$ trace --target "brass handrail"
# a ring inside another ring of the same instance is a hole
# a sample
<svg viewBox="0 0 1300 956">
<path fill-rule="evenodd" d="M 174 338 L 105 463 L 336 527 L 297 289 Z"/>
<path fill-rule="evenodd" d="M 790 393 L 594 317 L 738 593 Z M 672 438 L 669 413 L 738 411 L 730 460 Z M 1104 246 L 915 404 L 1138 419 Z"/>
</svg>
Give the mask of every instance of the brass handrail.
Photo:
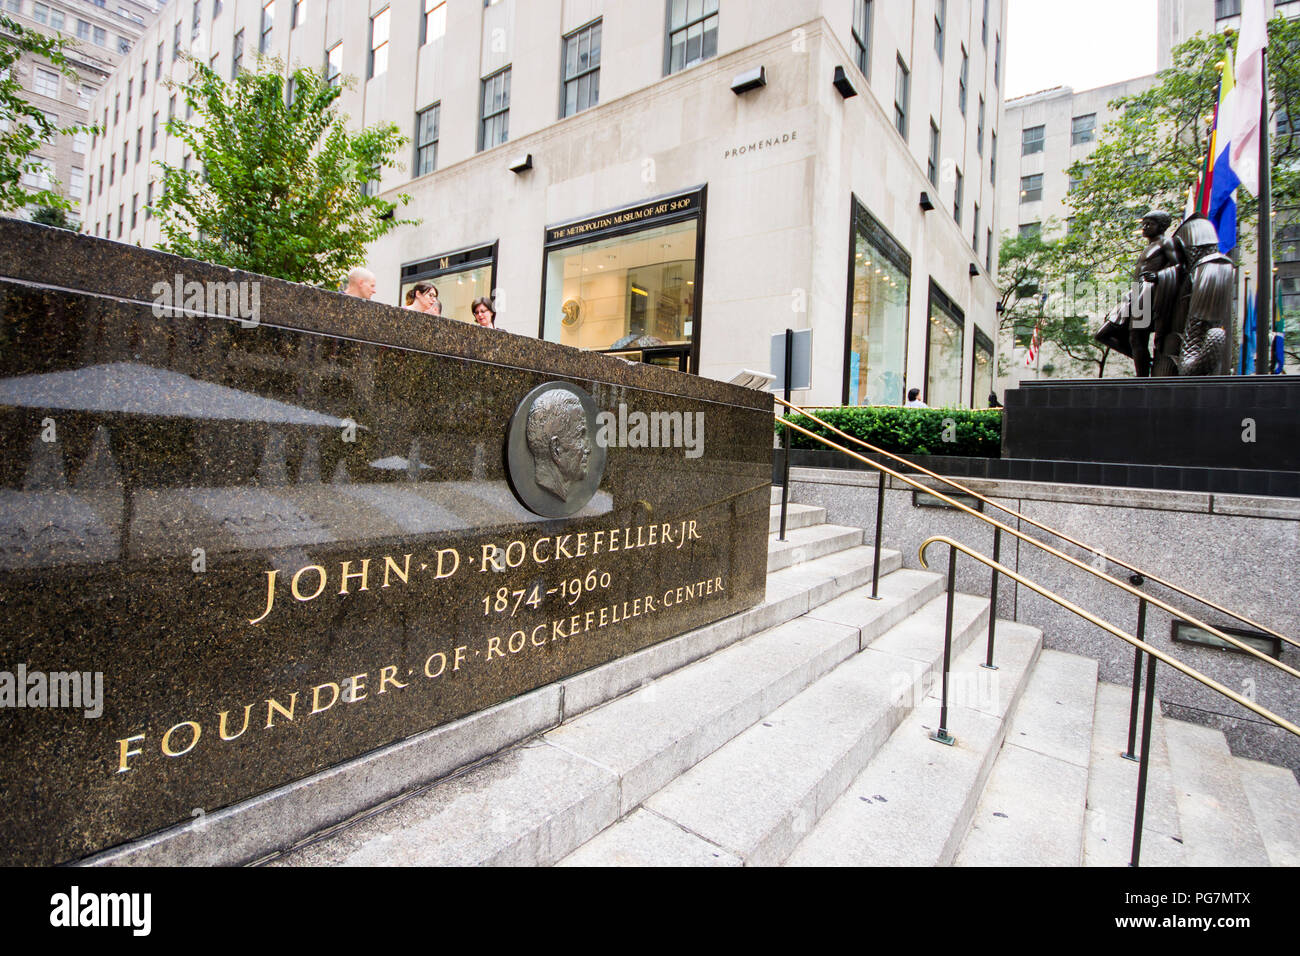
<svg viewBox="0 0 1300 956">
<path fill-rule="evenodd" d="M 926 539 L 918 549 L 922 567 L 928 569 L 925 553 L 927 547 L 937 542 L 945 544 L 975 559 L 997 572 L 1004 574 L 1022 585 L 1170 666 L 1201 684 L 1214 690 L 1276 725 L 1300 737 L 1300 727 L 1277 715 L 1132 635 L 1125 632 L 1051 591 L 1036 584 L 1018 573 L 946 536 L 938 535 Z"/>
<path fill-rule="evenodd" d="M 1063 532 L 998 503 L 947 477 L 941 475 L 892 453 L 880 449 L 824 421 L 809 411 L 774 396 L 776 401 L 837 434 L 871 451 L 903 464 L 927 476 L 938 480 L 955 489 L 1043 531 L 1159 585 L 1182 595 L 1236 620 L 1293 646 L 1300 647 L 1300 641 L 1294 640 L 1241 614 L 1232 611 L 1178 585 L 1174 584 L 1118 558 L 1095 549 Z M 804 432 L 817 440 L 820 436 Z"/>
<path fill-rule="evenodd" d="M 1299 679 L 1300 672 L 1286 664 L 1229 635 L 1191 615 L 1183 612 L 1157 598 L 1142 592 L 1120 580 L 976 510 L 881 464 L 856 453 L 808 430 L 786 418 L 776 418 L 778 422 L 868 465 L 940 500 L 1058 558 L 1118 587 L 1122 590 L 1176 617 L 1204 630 L 1247 653 Z M 987 501 L 977 493 L 968 492 L 975 497 Z"/>
</svg>

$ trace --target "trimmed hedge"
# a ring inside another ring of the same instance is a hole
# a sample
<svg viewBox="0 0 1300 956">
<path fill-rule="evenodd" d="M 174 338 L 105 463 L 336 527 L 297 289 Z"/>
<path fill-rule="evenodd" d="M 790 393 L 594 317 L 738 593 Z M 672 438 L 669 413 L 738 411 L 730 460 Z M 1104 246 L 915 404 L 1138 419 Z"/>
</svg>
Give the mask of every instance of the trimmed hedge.
<svg viewBox="0 0 1300 956">
<path fill-rule="evenodd" d="M 958 408 L 905 408 L 889 406 L 866 406 L 808 410 L 823 420 L 847 433 L 886 451 L 897 454 L 1000 458 L 1002 417 L 1000 409 L 975 410 Z M 861 446 L 846 445 L 843 439 L 802 415 L 794 415 L 791 420 L 813 432 L 860 452 Z M 791 428 L 791 448 L 828 450 L 823 445 Z M 945 423 L 955 423 L 954 441 L 944 441 Z M 778 435 L 788 430 L 778 423 L 775 427 Z"/>
</svg>

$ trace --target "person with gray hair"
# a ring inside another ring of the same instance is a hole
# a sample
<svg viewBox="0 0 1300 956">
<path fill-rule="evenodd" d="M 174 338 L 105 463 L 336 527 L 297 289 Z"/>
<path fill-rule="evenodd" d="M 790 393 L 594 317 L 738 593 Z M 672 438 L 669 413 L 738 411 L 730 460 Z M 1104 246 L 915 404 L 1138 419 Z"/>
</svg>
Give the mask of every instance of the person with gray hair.
<svg viewBox="0 0 1300 956">
<path fill-rule="evenodd" d="M 355 267 L 348 274 L 344 294 L 368 300 L 374 295 L 376 288 L 376 277 L 372 272 L 363 267 Z"/>
<path fill-rule="evenodd" d="M 528 414 L 526 429 L 526 442 L 534 461 L 536 483 L 563 501 L 567 501 L 571 486 L 586 479 L 591 451 L 587 438 L 586 415 L 581 400 L 574 394 L 560 388 L 542 393 L 534 402 Z"/>
</svg>

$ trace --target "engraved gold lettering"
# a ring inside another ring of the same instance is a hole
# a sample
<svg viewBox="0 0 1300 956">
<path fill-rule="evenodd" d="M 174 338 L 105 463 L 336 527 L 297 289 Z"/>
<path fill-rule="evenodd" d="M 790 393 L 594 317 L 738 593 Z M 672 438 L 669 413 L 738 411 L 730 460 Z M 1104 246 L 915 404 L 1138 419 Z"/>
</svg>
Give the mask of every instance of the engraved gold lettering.
<svg viewBox="0 0 1300 956">
<path fill-rule="evenodd" d="M 534 646 L 539 647 L 545 646 L 546 642 L 545 632 L 546 628 L 546 624 L 540 624 L 535 627 L 531 633 L 530 637 L 530 641 Z M 538 631 L 543 632 L 541 641 L 538 640 Z"/>
<path fill-rule="evenodd" d="M 485 572 L 493 567 L 500 569 L 503 567 L 498 556 L 499 549 L 493 544 L 487 544 L 482 546 L 482 554 L 480 564 L 480 573 Z"/>
<path fill-rule="evenodd" d="M 342 562 L 341 571 L 342 577 L 340 595 L 349 595 L 348 583 L 350 579 L 359 578 L 362 584 L 357 591 L 368 590 L 368 566 L 371 559 L 363 559 L 361 572 L 350 572 L 351 561 Z"/>
<path fill-rule="evenodd" d="M 313 706 L 311 712 L 313 715 L 327 710 L 334 706 L 338 699 L 340 692 L 340 688 L 338 684 L 333 682 L 326 682 L 313 688 L 312 697 Z M 320 703 L 320 697 L 321 691 L 326 688 L 331 689 L 332 695 L 330 702 L 323 707 Z"/>
<path fill-rule="evenodd" d="M 397 681 L 395 677 L 398 667 L 394 665 L 382 667 L 378 694 L 385 694 L 385 685 L 390 684 L 399 689 L 407 687 L 409 685 Z"/>
<path fill-rule="evenodd" d="M 505 657 L 505 653 L 500 648 L 501 639 L 498 637 L 489 637 L 488 642 L 488 646 L 487 659 L 490 660 L 495 656 Z"/>
<path fill-rule="evenodd" d="M 248 728 L 252 705 L 245 705 L 243 722 L 240 732 L 232 736 L 227 733 L 228 711 L 223 711 L 219 713 L 219 736 L 221 740 L 227 741 L 236 739 L 244 733 Z"/>
<path fill-rule="evenodd" d="M 142 755 L 143 751 L 129 748 L 133 742 L 145 740 L 145 735 L 141 734 L 118 740 L 119 746 L 119 767 L 116 773 L 128 772 L 131 768 L 127 765 L 129 756 Z"/>
<path fill-rule="evenodd" d="M 566 545 L 572 535 L 565 535 L 561 538 L 557 539 L 555 543 L 556 557 L 572 558 L 574 556 L 567 549 Z"/>
<path fill-rule="evenodd" d="M 649 595 L 647 595 L 644 600 L 645 600 L 646 613 L 650 613 L 656 610 L 653 597 Z"/>
<path fill-rule="evenodd" d="M 619 544 L 618 544 L 620 533 L 619 529 L 612 529 L 609 533 L 609 544 L 608 551 L 612 553 L 620 550 Z"/>
<path fill-rule="evenodd" d="M 404 557 L 404 564 L 403 568 L 399 570 L 393 558 L 389 556 L 385 556 L 384 579 L 383 588 L 388 588 L 390 585 L 389 575 L 390 571 L 400 578 L 403 584 L 408 583 L 409 571 L 412 554 L 406 554 Z"/>
<path fill-rule="evenodd" d="M 458 569 L 460 558 L 458 550 L 454 548 L 442 549 L 437 552 L 437 562 L 436 579 L 443 579 L 454 575 Z M 444 561 L 449 554 L 453 558 L 450 570 L 444 570 Z"/>
<path fill-rule="evenodd" d="M 602 539 L 605 536 L 606 532 L 598 530 L 593 533 L 593 548 L 592 552 L 593 556 L 599 554 L 601 549 Z"/>
<path fill-rule="evenodd" d="M 511 653 L 517 653 L 523 649 L 526 640 L 526 636 L 523 631 L 516 631 L 510 635 L 507 646 Z"/>
<path fill-rule="evenodd" d="M 608 622 L 608 615 L 609 607 L 601 607 L 599 614 L 599 628 L 602 628 L 606 626 Z"/>
<path fill-rule="evenodd" d="M 523 541 L 513 541 L 506 547 L 505 557 L 507 565 L 511 568 L 519 567 L 524 561 L 527 554 L 527 548 Z M 518 555 L 517 559 L 513 557 L 516 547 L 518 547 Z"/>
<path fill-rule="evenodd" d="M 311 565 L 300 569 L 296 572 L 291 580 L 291 592 L 298 601 L 305 602 L 313 600 L 323 592 L 326 586 L 326 572 L 323 566 Z M 299 585 L 302 575 L 309 571 L 316 571 L 319 575 L 319 585 L 315 592 L 305 597 L 299 590 Z"/>
<path fill-rule="evenodd" d="M 290 696 L 290 703 L 287 709 L 274 699 L 270 698 L 267 699 L 267 721 L 264 729 L 272 729 L 274 713 L 278 712 L 288 720 L 293 722 L 296 703 L 297 692 L 292 692 Z"/>
<path fill-rule="evenodd" d="M 551 544 L 551 538 L 540 538 L 535 542 L 532 550 L 533 560 L 535 564 L 543 564 L 549 562 L 551 559 L 549 555 L 544 559 L 539 556 L 538 551 L 540 546 L 544 544 Z"/>
<path fill-rule="evenodd" d="M 427 678 L 435 678 L 441 675 L 445 671 L 447 659 L 445 654 L 439 652 L 430 655 L 425 664 L 424 671 Z M 430 666 L 436 657 L 440 662 L 437 672 L 430 672 Z"/>
<path fill-rule="evenodd" d="M 658 542 L 658 525 L 651 525 L 649 531 L 649 540 L 648 542 L 649 546 L 655 546 Z"/>
<path fill-rule="evenodd" d="M 263 620 L 270 614 L 274 600 L 274 587 L 276 576 L 279 572 L 276 570 L 266 571 L 268 579 L 266 608 L 261 616 L 249 621 L 250 624 L 256 624 Z"/>
<path fill-rule="evenodd" d="M 551 627 L 552 641 L 561 638 L 568 638 L 569 634 L 565 631 L 564 626 L 565 622 L 561 619 L 552 621 Z"/>
<path fill-rule="evenodd" d="M 351 694 L 345 699 L 347 703 L 355 703 L 360 701 L 366 699 L 365 685 L 364 682 L 369 672 L 365 672 L 348 678 L 351 686 Z"/>
<path fill-rule="evenodd" d="M 459 670 L 461 664 L 465 659 L 465 654 L 468 649 L 467 646 L 462 645 L 455 648 L 454 652 L 453 671 Z"/>
<path fill-rule="evenodd" d="M 170 757 L 179 757 L 192 750 L 197 744 L 201 735 L 201 727 L 196 721 L 184 721 L 173 726 L 162 737 L 161 748 L 164 755 Z M 170 746 L 171 735 L 180 728 L 193 728 L 193 737 L 189 745 L 182 750 L 173 751 Z"/>
<path fill-rule="evenodd" d="M 577 535 L 577 546 L 576 557 L 584 557 L 587 553 L 587 543 L 588 533 L 582 532 Z"/>
<path fill-rule="evenodd" d="M 661 526 L 661 541 L 672 544 L 671 526 L 666 523 Z"/>
</svg>

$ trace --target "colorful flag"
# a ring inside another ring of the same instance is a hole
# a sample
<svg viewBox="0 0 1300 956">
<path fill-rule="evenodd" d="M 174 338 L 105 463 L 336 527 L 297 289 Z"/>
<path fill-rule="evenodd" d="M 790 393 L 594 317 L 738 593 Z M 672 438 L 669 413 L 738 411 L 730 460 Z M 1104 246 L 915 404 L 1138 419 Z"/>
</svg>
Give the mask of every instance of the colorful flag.
<svg viewBox="0 0 1300 956">
<path fill-rule="evenodd" d="M 1036 323 L 1026 354 L 1026 366 L 1031 368 L 1035 364 L 1041 344 L 1041 328 L 1040 324 Z"/>
<path fill-rule="evenodd" d="M 1237 63 L 1235 75 L 1236 103 L 1231 126 L 1224 129 L 1231 146 L 1231 166 L 1241 184 L 1254 196 L 1259 192 L 1258 174 L 1261 137 L 1260 122 L 1265 83 L 1263 72 L 1263 54 L 1267 44 L 1267 21 L 1272 9 L 1272 0 L 1242 0 L 1242 24 L 1236 50 Z"/>
<path fill-rule="evenodd" d="M 1257 330 L 1257 311 L 1255 297 L 1250 294 L 1249 279 L 1247 279 L 1246 297 L 1246 314 L 1243 326 L 1242 339 L 1240 349 L 1239 374 L 1245 375 L 1254 374 Z"/>
<path fill-rule="evenodd" d="M 1285 355 L 1284 318 L 1282 304 L 1281 281 L 1275 281 L 1275 292 L 1276 300 L 1274 308 L 1274 327 L 1270 337 L 1271 374 L 1284 374 L 1285 368 Z"/>
<path fill-rule="evenodd" d="M 1232 54 L 1229 48 L 1225 53 L 1225 66 L 1221 75 L 1219 101 L 1215 116 L 1215 123 L 1210 135 L 1209 155 L 1212 169 L 1210 195 L 1206 214 L 1215 227 L 1219 238 L 1219 252 L 1226 254 L 1235 247 L 1237 240 L 1237 219 L 1236 190 L 1240 182 L 1239 176 L 1232 166 L 1228 131 L 1233 128 L 1235 117 L 1240 104 L 1236 96 Z"/>
</svg>

